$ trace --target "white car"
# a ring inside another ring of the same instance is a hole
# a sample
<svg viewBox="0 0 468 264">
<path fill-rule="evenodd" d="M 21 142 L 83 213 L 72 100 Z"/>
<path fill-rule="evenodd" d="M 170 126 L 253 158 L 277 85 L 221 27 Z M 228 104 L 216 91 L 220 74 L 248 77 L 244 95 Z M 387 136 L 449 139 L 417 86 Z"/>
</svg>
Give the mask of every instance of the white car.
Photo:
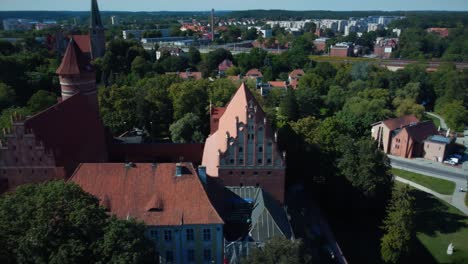
<svg viewBox="0 0 468 264">
<path fill-rule="evenodd" d="M 451 166 L 455 166 L 457 163 L 455 161 L 451 160 L 446 160 L 442 163 L 453 165 Z"/>
</svg>

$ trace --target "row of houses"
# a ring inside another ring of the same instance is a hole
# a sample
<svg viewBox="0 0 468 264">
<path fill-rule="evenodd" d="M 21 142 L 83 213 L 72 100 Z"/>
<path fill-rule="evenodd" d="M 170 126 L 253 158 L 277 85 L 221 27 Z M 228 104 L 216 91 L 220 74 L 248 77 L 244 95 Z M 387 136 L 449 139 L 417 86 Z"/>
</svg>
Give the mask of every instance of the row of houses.
<svg viewBox="0 0 468 264">
<path fill-rule="evenodd" d="M 436 128 L 432 121 L 421 121 L 413 115 L 406 116 L 380 121 L 372 125 L 371 134 L 373 139 L 377 141 L 379 149 L 388 154 L 405 158 L 413 158 L 420 157 L 439 162 L 443 161 L 457 150 L 457 146 L 455 143 L 456 138 L 447 132 L 443 132 Z"/>
</svg>

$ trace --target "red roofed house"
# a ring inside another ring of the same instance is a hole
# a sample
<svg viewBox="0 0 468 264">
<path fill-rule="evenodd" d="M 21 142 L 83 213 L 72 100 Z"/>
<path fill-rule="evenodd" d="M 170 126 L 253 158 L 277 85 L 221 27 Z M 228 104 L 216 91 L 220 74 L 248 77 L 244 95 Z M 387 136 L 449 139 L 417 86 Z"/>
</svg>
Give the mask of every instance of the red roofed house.
<svg viewBox="0 0 468 264">
<path fill-rule="evenodd" d="M 372 138 L 378 142 L 378 146 L 386 153 L 390 153 L 391 145 L 391 141 L 395 130 L 400 129 L 409 125 L 414 124 L 419 122 L 419 119 L 412 115 L 408 115 L 402 117 L 390 119 L 383 121 L 378 122 L 372 125 Z"/>
<path fill-rule="evenodd" d="M 288 80 L 290 85 L 293 89 L 297 89 L 299 79 L 306 74 L 304 72 L 302 69 L 294 69 L 289 75 Z"/>
<path fill-rule="evenodd" d="M 424 155 L 424 142 L 428 137 L 432 135 L 436 135 L 438 132 L 435 126 L 432 121 L 426 121 L 415 124 L 411 124 L 401 129 L 396 131 L 396 135 L 392 138 L 391 153 L 393 155 L 402 157 L 406 158 L 423 157 Z"/>
<path fill-rule="evenodd" d="M 276 138 L 270 126 L 262 109 L 250 91 L 243 83 L 225 108 L 215 108 L 211 110 L 211 132 L 206 141 L 203 156 L 202 165 L 206 166 L 208 176 L 218 180 L 225 186 L 257 186 L 261 187 L 279 201 L 284 203 L 285 167 L 284 155 L 281 155 L 276 144 Z"/>
<path fill-rule="evenodd" d="M 231 60 L 227 59 L 224 60 L 224 61 L 219 64 L 218 69 L 219 73 L 223 73 L 227 70 L 233 66 L 233 64 Z"/>
<path fill-rule="evenodd" d="M 449 29 L 447 28 L 428 28 L 426 31 L 430 33 L 434 33 L 440 36 L 445 38 L 449 36 Z"/>
<path fill-rule="evenodd" d="M 255 68 L 253 69 L 252 69 L 247 72 L 245 76 L 252 79 L 262 78 L 263 76 L 263 75 L 260 70 L 259 70 Z"/>
<path fill-rule="evenodd" d="M 268 83 L 271 88 L 276 88 L 287 89 L 288 87 L 288 86 L 287 82 L 283 81 L 269 81 Z"/>
<path fill-rule="evenodd" d="M 203 167 L 199 167 L 199 175 L 191 163 L 126 163 L 86 163 L 80 165 L 69 180 L 79 185 L 87 192 L 97 197 L 102 205 L 108 209 L 110 213 L 121 219 L 135 218 L 144 222 L 147 227 L 147 236 L 155 242 L 156 250 L 162 263 L 223 263 L 223 221 L 212 205 L 204 189 L 206 182 L 206 174 Z"/>
</svg>

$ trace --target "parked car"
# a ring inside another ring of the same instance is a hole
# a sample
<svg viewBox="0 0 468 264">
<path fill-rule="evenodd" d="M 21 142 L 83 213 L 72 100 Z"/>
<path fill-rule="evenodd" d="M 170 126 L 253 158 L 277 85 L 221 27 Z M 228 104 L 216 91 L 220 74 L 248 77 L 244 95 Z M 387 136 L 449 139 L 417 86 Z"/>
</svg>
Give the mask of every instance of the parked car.
<svg viewBox="0 0 468 264">
<path fill-rule="evenodd" d="M 454 161 L 452 160 L 446 160 L 442 163 L 448 164 L 454 166 L 458 164 Z"/>
<path fill-rule="evenodd" d="M 462 156 L 458 154 L 452 154 L 454 155 L 450 155 L 449 158 L 455 158 L 459 160 L 462 159 Z"/>
</svg>

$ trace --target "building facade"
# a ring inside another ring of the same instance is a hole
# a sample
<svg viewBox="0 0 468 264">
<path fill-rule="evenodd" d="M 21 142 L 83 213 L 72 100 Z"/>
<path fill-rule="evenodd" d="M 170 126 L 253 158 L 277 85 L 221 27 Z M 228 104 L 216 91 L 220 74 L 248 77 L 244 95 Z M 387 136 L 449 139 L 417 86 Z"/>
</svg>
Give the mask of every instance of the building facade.
<svg viewBox="0 0 468 264">
<path fill-rule="evenodd" d="M 101 204 L 112 214 L 121 219 L 134 218 L 144 222 L 147 227 L 146 236 L 153 241 L 159 263 L 223 263 L 223 252 L 224 245 L 223 228 L 224 222 L 212 205 L 205 190 L 206 180 L 205 167 L 199 167 L 199 172 L 196 171 L 191 163 L 86 163 L 80 165 L 69 180 L 79 185 L 87 192 L 98 198 Z"/>
<path fill-rule="evenodd" d="M 280 153 L 276 143 L 276 135 L 272 131 L 265 114 L 251 92 L 242 84 L 227 106 L 223 108 L 215 108 L 211 110 L 211 133 L 206 140 L 202 163 L 207 169 L 207 174 L 221 181 L 224 186 L 252 186 L 261 187 L 282 204 L 284 200 L 285 172 L 285 153 Z"/>
</svg>

